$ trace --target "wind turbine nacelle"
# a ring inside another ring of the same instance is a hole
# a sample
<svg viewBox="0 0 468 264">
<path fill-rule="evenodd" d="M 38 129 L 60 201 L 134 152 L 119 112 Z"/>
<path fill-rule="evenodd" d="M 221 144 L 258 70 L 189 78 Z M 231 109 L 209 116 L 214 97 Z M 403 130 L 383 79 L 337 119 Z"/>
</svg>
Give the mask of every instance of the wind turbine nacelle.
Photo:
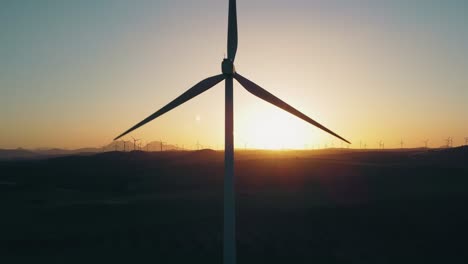
<svg viewBox="0 0 468 264">
<path fill-rule="evenodd" d="M 233 62 L 229 59 L 224 59 L 222 63 L 222 70 L 223 74 L 228 75 L 233 75 L 235 72 L 235 68 Z"/>
</svg>

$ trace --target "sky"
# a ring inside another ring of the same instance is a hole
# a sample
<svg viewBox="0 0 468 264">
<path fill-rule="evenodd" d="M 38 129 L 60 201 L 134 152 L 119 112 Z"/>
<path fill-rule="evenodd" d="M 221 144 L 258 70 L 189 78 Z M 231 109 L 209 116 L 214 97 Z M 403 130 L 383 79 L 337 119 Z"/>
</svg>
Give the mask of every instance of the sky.
<svg viewBox="0 0 468 264">
<path fill-rule="evenodd" d="M 399 147 L 402 139 L 406 147 L 419 147 L 427 138 L 431 147 L 444 146 L 446 137 L 452 137 L 455 145 L 462 145 L 468 133 L 468 2 L 461 0 L 366 1 L 309 0 L 238 0 L 239 47 L 236 59 L 236 70 L 243 75 L 352 142 L 357 149 L 361 143 L 376 148 L 382 139 L 386 147 Z M 157 110 L 201 80 L 221 73 L 221 62 L 226 51 L 228 1 L 214 0 L 81 0 L 2 0 L 0 14 L 0 148 L 67 148 L 98 147 L 111 143 L 113 138 Z M 238 84 L 234 86 L 235 127 L 235 145 L 239 148 L 312 148 L 342 145 L 339 140 L 249 94 Z M 161 140 L 191 148 L 198 142 L 205 147 L 224 148 L 224 87 L 219 85 L 129 135 L 147 142 Z"/>
</svg>

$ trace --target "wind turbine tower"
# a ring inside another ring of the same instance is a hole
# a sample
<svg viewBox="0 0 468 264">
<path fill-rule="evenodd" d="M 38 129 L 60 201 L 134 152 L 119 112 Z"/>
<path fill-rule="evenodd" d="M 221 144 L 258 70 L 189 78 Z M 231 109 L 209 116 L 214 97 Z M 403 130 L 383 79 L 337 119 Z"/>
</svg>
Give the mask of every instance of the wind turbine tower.
<svg viewBox="0 0 468 264">
<path fill-rule="evenodd" d="M 350 142 L 272 94 L 266 90 L 243 76 L 237 72 L 234 64 L 238 46 L 238 38 L 237 15 L 236 0 L 229 0 L 229 7 L 227 43 L 227 58 L 223 59 L 221 66 L 222 73 L 203 80 L 172 101 L 168 104 L 146 118 L 115 138 L 116 140 L 122 137 L 157 118 L 206 91 L 210 89 L 219 83 L 225 80 L 225 141 L 224 162 L 225 166 L 224 175 L 224 201 L 223 258 L 223 264 L 235 264 L 236 260 L 235 205 L 235 199 L 234 158 L 234 125 L 233 84 L 235 80 L 250 93 L 259 98 L 275 106 L 344 141 L 350 144 Z M 188 49 L 193 46 L 187 45 Z"/>
<path fill-rule="evenodd" d="M 161 138 L 160 141 L 160 150 L 162 153 L 163 149 L 163 145 L 167 143 L 165 142 L 163 142 Z"/>
</svg>

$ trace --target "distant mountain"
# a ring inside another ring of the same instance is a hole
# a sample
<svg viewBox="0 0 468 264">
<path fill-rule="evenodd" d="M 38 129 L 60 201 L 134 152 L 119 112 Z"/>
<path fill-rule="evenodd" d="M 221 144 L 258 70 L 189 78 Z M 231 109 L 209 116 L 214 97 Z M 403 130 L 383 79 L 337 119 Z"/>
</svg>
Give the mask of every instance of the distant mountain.
<svg viewBox="0 0 468 264">
<path fill-rule="evenodd" d="M 37 153 L 29 150 L 21 149 L 23 148 L 20 148 L 16 149 L 0 149 L 0 159 L 8 159 L 6 160 L 13 159 L 29 159 L 34 158 L 40 155 L 40 154 Z"/>
<path fill-rule="evenodd" d="M 54 148 L 50 149 L 44 148 L 32 150 L 28 150 L 20 148 L 16 149 L 0 149 L 0 160 L 23 159 L 35 159 L 55 157 L 73 155 L 94 154 L 103 150 L 94 148 L 84 148 L 73 150 L 62 149 Z"/>
<path fill-rule="evenodd" d="M 129 151 L 138 150 L 154 152 L 161 151 L 161 141 L 154 141 L 147 143 L 141 144 L 138 142 L 134 145 L 134 141 L 115 141 L 105 146 L 101 149 L 100 149 L 95 152 L 99 152 L 106 151 L 104 152 L 113 151 Z M 162 151 L 183 150 L 185 149 L 180 146 L 164 143 L 162 146 Z"/>
<path fill-rule="evenodd" d="M 0 149 L 0 160 L 23 159 L 35 159 L 55 157 L 63 156 L 92 154 L 104 152 L 119 151 L 130 151 L 137 150 L 156 152 L 161 151 L 161 142 L 159 141 L 153 141 L 146 144 L 141 144 L 137 143 L 134 147 L 133 141 L 116 141 L 99 148 L 89 148 L 71 149 L 49 148 L 41 148 L 30 150 L 20 148 L 16 149 Z M 162 150 L 166 151 L 185 150 L 177 145 L 167 144 L 165 142 L 162 146 Z"/>
</svg>

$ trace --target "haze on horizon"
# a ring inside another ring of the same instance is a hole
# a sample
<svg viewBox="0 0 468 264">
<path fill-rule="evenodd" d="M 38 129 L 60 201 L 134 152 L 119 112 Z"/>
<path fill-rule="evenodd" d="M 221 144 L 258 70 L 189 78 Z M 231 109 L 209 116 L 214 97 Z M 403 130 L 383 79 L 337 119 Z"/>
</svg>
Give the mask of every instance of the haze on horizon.
<svg viewBox="0 0 468 264">
<path fill-rule="evenodd" d="M 353 142 L 356 148 L 361 141 L 374 148 L 382 139 L 387 147 L 398 147 L 402 137 L 406 147 L 422 146 L 425 138 L 433 148 L 444 145 L 444 138 L 452 137 L 455 145 L 461 145 L 468 134 L 468 31 L 468 2 L 460 0 L 365 1 L 238 0 L 239 44 L 236 66 L 246 77 L 255 76 L 255 82 L 316 120 Z M 90 1 L 3 1 L 0 15 L 0 148 L 25 148 L 52 147 L 75 148 L 105 145 L 124 130 L 155 111 L 205 77 L 221 73 L 220 64 L 226 49 L 227 1 L 204 0 L 196 1 L 180 0 L 140 1 L 109 0 Z M 328 144 L 340 145 L 339 141 L 294 117 L 255 98 L 235 83 L 235 147 L 272 148 L 298 148 Z M 192 147 L 198 140 L 203 145 L 222 146 L 224 123 L 224 88 L 219 85 L 131 134 L 146 141 L 163 141 Z"/>
</svg>

